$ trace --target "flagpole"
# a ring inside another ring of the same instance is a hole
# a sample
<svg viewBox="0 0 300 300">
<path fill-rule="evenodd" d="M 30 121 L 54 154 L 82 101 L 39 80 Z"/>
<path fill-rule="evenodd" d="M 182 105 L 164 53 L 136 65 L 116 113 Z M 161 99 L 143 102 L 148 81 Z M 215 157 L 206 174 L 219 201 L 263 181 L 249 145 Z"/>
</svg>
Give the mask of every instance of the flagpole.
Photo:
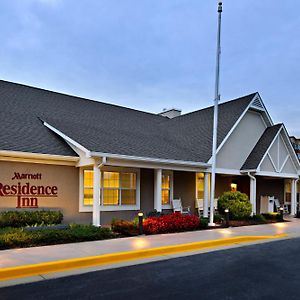
<svg viewBox="0 0 300 300">
<path fill-rule="evenodd" d="M 212 153 L 211 181 L 210 207 L 210 213 L 209 226 L 214 226 L 214 202 L 215 196 L 216 174 L 216 160 L 217 140 L 218 118 L 218 106 L 220 99 L 219 87 L 220 77 L 220 66 L 221 44 L 221 22 L 222 6 L 222 2 L 218 2 L 218 25 L 217 42 L 216 65 L 215 89 L 214 108 L 213 134 Z"/>
</svg>

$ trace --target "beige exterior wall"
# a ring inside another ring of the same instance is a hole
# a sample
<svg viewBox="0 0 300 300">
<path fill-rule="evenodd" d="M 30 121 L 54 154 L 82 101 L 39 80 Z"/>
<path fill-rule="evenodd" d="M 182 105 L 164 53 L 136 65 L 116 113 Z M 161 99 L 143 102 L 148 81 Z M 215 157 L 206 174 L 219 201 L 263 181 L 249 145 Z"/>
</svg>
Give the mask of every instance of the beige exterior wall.
<svg viewBox="0 0 300 300">
<path fill-rule="evenodd" d="M 230 169 L 240 170 L 240 169 L 249 155 L 259 139 L 266 128 L 266 126 L 260 114 L 255 112 L 248 111 L 237 126 L 223 146 L 220 151 L 217 155 L 217 168 L 221 168 Z"/>
<path fill-rule="evenodd" d="M 57 209 L 62 211 L 64 215 L 64 222 L 71 222 L 90 223 L 91 219 L 91 215 L 86 213 L 79 213 L 79 173 L 78 168 L 71 166 L 62 166 L 41 164 L 29 163 L 10 162 L 0 161 L 0 184 L 5 185 L 17 185 L 20 181 L 21 185 L 26 185 L 26 183 L 37 186 L 57 186 L 57 197 L 38 197 L 38 209 Z M 0 196 L 0 210 L 16 209 L 17 203 L 17 196 Z M 12 179 L 15 172 L 21 174 L 41 174 L 41 179 Z M 27 208 L 17 208 L 21 210 Z"/>
<path fill-rule="evenodd" d="M 28 184 L 38 186 L 57 186 L 57 197 L 38 197 L 38 208 L 16 208 L 17 204 L 17 196 L 0 196 L 0 211 L 7 210 L 49 209 L 62 211 L 64 215 L 64 222 L 68 223 L 72 222 L 77 223 L 90 224 L 92 220 L 92 212 L 79 212 L 79 169 L 72 166 L 63 166 L 39 164 L 30 163 L 8 162 L 0 161 L 0 184 L 5 185 L 17 185 L 19 181 L 23 185 Z M 141 199 L 141 211 L 146 213 L 154 209 L 154 174 L 153 170 L 145 169 L 141 169 L 140 175 L 141 177 L 140 195 Z M 110 224 L 113 218 L 126 219 L 131 220 L 137 215 L 138 211 L 114 211 L 110 212 L 101 212 L 101 224 L 104 225 Z M 14 172 L 21 174 L 41 174 L 41 179 L 36 179 L 26 180 L 28 179 L 13 180 Z"/>
</svg>

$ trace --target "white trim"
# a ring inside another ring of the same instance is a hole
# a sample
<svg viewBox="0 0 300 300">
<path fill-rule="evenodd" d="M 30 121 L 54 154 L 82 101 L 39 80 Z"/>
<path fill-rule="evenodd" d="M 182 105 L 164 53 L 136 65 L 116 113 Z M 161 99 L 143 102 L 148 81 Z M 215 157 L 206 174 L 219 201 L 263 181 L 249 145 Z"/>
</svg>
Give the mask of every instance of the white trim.
<svg viewBox="0 0 300 300">
<path fill-rule="evenodd" d="M 282 138 L 287 151 L 292 155 L 290 156 L 294 156 L 294 160 L 293 158 L 292 161 L 296 170 L 299 171 L 300 167 L 300 162 L 297 156 L 294 148 L 293 147 L 287 131 L 284 125 L 283 126 L 283 130 L 285 134 L 286 139 L 286 143 L 284 140 L 282 136 Z M 296 161 L 297 167 L 295 164 Z M 287 141 L 288 145 L 286 144 Z M 290 149 L 287 148 L 289 147 Z"/>
<path fill-rule="evenodd" d="M 113 166 L 127 167 L 136 168 L 156 169 L 160 169 L 176 171 L 180 171 L 199 172 L 203 172 L 207 169 L 202 167 L 195 168 L 197 167 L 182 166 L 167 164 L 163 164 L 148 162 L 129 161 L 117 159 L 108 158 L 107 161 L 106 165 Z"/>
<path fill-rule="evenodd" d="M 250 108 L 254 108 L 252 105 L 254 101 L 258 98 L 262 104 L 264 108 L 265 109 L 260 109 L 261 112 L 265 112 L 266 115 L 268 120 L 269 121 L 271 126 L 273 125 L 273 122 L 259 94 L 257 93 L 256 93 L 251 101 L 239 118 L 234 125 L 230 130 L 217 149 L 217 153 L 216 151 L 217 155 L 221 149 L 227 141 L 233 132 L 237 127 L 243 118 L 250 109 Z M 212 158 L 210 158 L 208 162 L 210 164 L 211 164 Z M 266 124 L 265 120 L 264 119 L 264 124 Z M 261 113 L 260 115 L 262 116 Z M 267 125 L 266 126 L 267 128 Z"/>
<path fill-rule="evenodd" d="M 159 212 L 163 211 L 162 210 L 162 169 L 155 169 L 154 172 L 154 209 Z"/>
<path fill-rule="evenodd" d="M 273 145 L 276 141 L 276 140 L 279 135 L 281 131 L 283 126 L 281 124 L 281 126 L 278 131 L 271 143 L 264 155 L 261 160 L 257 168 L 258 169 L 260 169 L 262 163 L 266 157 L 269 153 L 269 152 Z M 276 168 L 275 169 L 276 171 Z"/>
<path fill-rule="evenodd" d="M 53 161 L 54 162 L 58 164 L 63 164 L 70 165 L 70 163 L 74 166 L 79 159 L 79 157 L 71 156 L 66 156 L 49 154 L 35 153 L 16 151 L 0 150 L 0 160 L 7 161 L 18 161 L 42 163 L 47 163 L 47 160 L 51 165 Z"/>
<path fill-rule="evenodd" d="M 101 173 L 104 174 L 102 173 L 106 171 L 127 172 L 133 172 L 137 174 L 136 179 L 136 205 L 100 205 L 100 211 L 129 211 L 140 210 L 140 170 L 138 169 L 126 168 L 110 168 L 104 165 L 101 169 Z M 80 168 L 79 181 L 79 212 L 92 212 L 94 208 L 90 205 L 84 205 L 84 189 L 83 174 L 84 170 L 93 170 L 90 168 L 82 167 Z M 102 199 L 101 202 L 102 204 Z"/>
<path fill-rule="evenodd" d="M 252 105 L 254 101 L 258 98 L 259 98 L 259 100 L 261 103 L 263 107 L 263 109 L 260 108 L 259 111 L 265 112 L 267 118 L 269 122 L 270 126 L 273 126 L 274 124 L 263 101 L 259 94 L 260 93 L 256 93 L 256 94 L 253 100 L 252 101 Z M 251 108 L 257 109 L 259 109 L 255 106 L 254 106 Z"/>
<path fill-rule="evenodd" d="M 268 151 L 266 158 L 268 156 L 270 160 L 272 165 L 273 165 L 273 169 L 274 168 L 276 172 L 278 172 L 278 168 L 275 164 L 272 157 Z"/>
<path fill-rule="evenodd" d="M 243 118 L 249 109 L 253 100 L 252 100 L 244 111 L 238 119 L 234 125 L 230 130 L 217 149 L 216 153 L 217 155 L 223 146 L 227 141 L 233 132 L 237 127 L 240 122 Z M 210 158 L 208 162 L 209 163 L 211 163 L 212 158 Z M 254 99 L 255 95 L 253 98 Z"/>
<path fill-rule="evenodd" d="M 216 170 L 216 174 L 221 174 L 236 175 L 241 175 L 241 171 L 237 169 L 231 169 L 221 168 L 217 168 Z M 207 168 L 206 172 L 210 172 L 212 170 L 208 169 Z"/>
<path fill-rule="evenodd" d="M 279 172 L 283 172 L 282 171 L 285 166 L 287 162 L 290 157 L 290 155 L 288 154 L 285 159 L 279 171 Z"/>
<path fill-rule="evenodd" d="M 278 173 L 272 172 L 260 171 L 255 174 L 258 176 L 265 176 L 270 177 L 287 178 L 298 178 L 298 174 L 284 173 Z"/>
<path fill-rule="evenodd" d="M 46 122 L 43 122 L 44 126 L 45 126 L 60 136 L 65 140 L 81 150 L 81 151 L 85 152 L 87 157 L 90 157 L 90 151 L 86 148 L 68 136 L 63 133 L 59 130 L 54 127 Z"/>
<path fill-rule="evenodd" d="M 107 158 L 111 158 L 122 159 L 132 161 L 151 162 L 165 164 L 171 164 L 188 166 L 199 167 L 206 167 L 206 168 L 210 166 L 210 164 L 201 162 L 187 161 L 168 159 L 163 159 L 146 157 L 130 156 L 128 155 L 116 154 L 101 152 L 90 152 L 91 156 L 96 157 L 101 157 L 106 156 Z"/>
</svg>

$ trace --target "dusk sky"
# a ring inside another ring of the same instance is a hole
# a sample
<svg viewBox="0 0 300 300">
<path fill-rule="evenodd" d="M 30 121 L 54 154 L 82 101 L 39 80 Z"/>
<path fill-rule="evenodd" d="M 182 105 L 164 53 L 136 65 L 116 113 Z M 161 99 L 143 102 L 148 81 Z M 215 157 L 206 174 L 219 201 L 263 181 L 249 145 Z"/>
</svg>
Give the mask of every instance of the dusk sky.
<svg viewBox="0 0 300 300">
<path fill-rule="evenodd" d="M 0 28 L 1 36 L 0 59 L 0 79 L 12 81 L 156 113 L 165 108 L 173 107 L 182 109 L 184 113 L 213 104 L 217 21 L 217 1 L 208 0 L 38 0 L 0 0 Z M 264 0 L 224 0 L 223 11 L 221 74 L 221 102 L 258 91 L 266 105 L 275 123 L 284 121 L 290 134 L 300 136 L 300 90 L 300 32 L 299 1 L 293 0 L 278 1 Z"/>
</svg>

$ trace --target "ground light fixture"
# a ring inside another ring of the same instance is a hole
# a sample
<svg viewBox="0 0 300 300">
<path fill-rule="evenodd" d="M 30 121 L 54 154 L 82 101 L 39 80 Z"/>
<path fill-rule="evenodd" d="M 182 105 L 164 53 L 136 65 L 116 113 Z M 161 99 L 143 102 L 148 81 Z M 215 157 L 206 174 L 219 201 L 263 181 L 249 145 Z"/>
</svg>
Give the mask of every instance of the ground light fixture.
<svg viewBox="0 0 300 300">
<path fill-rule="evenodd" d="M 283 222 L 284 220 L 283 215 L 283 211 L 284 211 L 283 207 L 281 207 L 279 208 L 280 214 L 280 221 Z"/>
<path fill-rule="evenodd" d="M 143 216 L 144 216 L 143 212 L 139 212 L 138 214 L 139 226 L 139 235 L 142 235 L 143 233 Z"/>
<path fill-rule="evenodd" d="M 225 223 L 226 227 L 229 227 L 229 209 L 228 208 L 224 210 L 225 214 Z"/>
</svg>

